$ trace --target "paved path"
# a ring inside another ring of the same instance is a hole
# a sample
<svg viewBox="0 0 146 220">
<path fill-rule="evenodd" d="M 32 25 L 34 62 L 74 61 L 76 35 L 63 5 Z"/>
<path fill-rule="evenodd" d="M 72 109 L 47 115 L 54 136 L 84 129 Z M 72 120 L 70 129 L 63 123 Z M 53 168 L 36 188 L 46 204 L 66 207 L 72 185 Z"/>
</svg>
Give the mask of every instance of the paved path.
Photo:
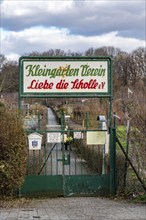
<svg viewBox="0 0 146 220">
<path fill-rule="evenodd" d="M 63 167 L 62 160 L 61 162 L 63 152 L 61 150 L 61 143 L 53 144 L 55 143 L 49 143 L 46 147 L 46 151 L 45 156 L 50 155 L 47 160 L 45 164 L 44 168 L 41 173 L 41 174 L 52 175 L 62 175 L 63 173 L 66 175 L 88 175 L 95 174 L 92 170 L 88 168 L 86 161 L 82 158 L 78 157 L 75 151 L 76 150 L 72 148 L 72 151 L 71 151 L 68 146 L 68 151 L 64 151 L 64 154 L 67 159 L 68 154 L 70 157 L 70 164 Z M 49 129 L 51 130 L 53 129 L 54 131 L 61 130 L 61 125 L 60 128 L 53 111 L 51 110 L 53 109 L 48 108 L 48 131 Z M 70 121 L 71 125 L 73 124 L 74 126 L 75 123 Z"/>
<path fill-rule="evenodd" d="M 17 203 L 11 202 L 11 208 L 5 207 L 6 205 L 3 204 L 3 208 L 0 208 L 0 220 L 29 220 L 33 219 L 50 220 L 146 220 L 146 206 L 142 205 L 132 204 L 122 201 L 115 201 L 105 198 L 95 198 L 85 197 L 83 198 L 57 198 L 47 199 L 49 198 L 44 199 L 20 200 L 22 201 Z"/>
</svg>

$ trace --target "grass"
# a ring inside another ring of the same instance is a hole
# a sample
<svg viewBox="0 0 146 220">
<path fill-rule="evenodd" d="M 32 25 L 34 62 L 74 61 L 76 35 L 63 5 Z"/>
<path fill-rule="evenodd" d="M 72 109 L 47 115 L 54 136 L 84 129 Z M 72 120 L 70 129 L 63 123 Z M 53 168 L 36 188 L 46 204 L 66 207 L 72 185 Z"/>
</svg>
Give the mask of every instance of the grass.
<svg viewBox="0 0 146 220">
<path fill-rule="evenodd" d="M 116 134 L 124 149 L 126 149 L 127 143 L 127 139 L 126 130 L 125 126 L 121 125 L 119 126 L 117 126 Z M 116 148 L 119 152 L 120 148 L 118 144 L 117 145 L 116 143 Z"/>
</svg>

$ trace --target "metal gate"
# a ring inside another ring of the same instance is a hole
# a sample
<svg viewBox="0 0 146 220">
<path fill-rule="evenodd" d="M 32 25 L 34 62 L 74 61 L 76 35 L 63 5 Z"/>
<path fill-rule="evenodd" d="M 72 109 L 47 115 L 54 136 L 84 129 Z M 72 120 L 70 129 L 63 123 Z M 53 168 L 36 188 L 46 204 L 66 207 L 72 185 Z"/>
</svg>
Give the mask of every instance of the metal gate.
<svg viewBox="0 0 146 220">
<path fill-rule="evenodd" d="M 40 150 L 29 150 L 28 154 L 29 154 L 27 174 L 25 181 L 20 190 L 21 195 L 37 195 L 68 196 L 88 195 L 93 196 L 101 194 L 115 193 L 115 127 L 112 122 L 113 117 L 112 110 L 112 65 L 111 58 L 107 57 L 21 57 L 19 60 L 19 109 L 21 110 L 22 105 L 21 100 L 27 98 L 65 98 L 104 98 L 108 99 L 109 107 L 109 124 L 108 129 L 109 137 L 109 153 L 105 154 L 105 144 L 93 142 L 88 144 L 87 137 L 90 131 L 96 134 L 97 130 L 88 131 L 87 129 L 72 130 L 68 129 L 68 132 L 72 133 L 73 139 L 69 145 L 71 145 L 72 149 L 65 149 L 65 145 L 64 136 L 66 132 L 63 120 L 61 124 L 61 128 L 52 128 L 42 131 L 39 129 L 35 131 L 43 136 L 43 142 Z M 48 142 L 47 139 L 47 133 L 51 133 L 56 134 L 60 133 L 63 137 L 62 143 Z M 74 137 L 75 132 L 80 132 L 83 138 Z"/>
<path fill-rule="evenodd" d="M 38 196 L 38 195 L 49 196 L 88 196 L 107 195 L 112 192 L 111 186 L 112 174 L 110 168 L 110 161 L 109 154 L 106 154 L 105 149 L 106 146 L 101 144 L 97 145 L 93 144 L 91 145 L 87 145 L 87 137 L 89 132 L 93 133 L 98 131 L 97 135 L 102 136 L 102 134 L 107 135 L 108 133 L 107 131 L 97 130 L 90 130 L 85 129 L 81 130 L 66 130 L 62 121 L 61 127 L 60 125 L 52 125 L 48 127 L 47 131 L 38 131 L 43 137 L 42 145 L 41 150 L 28 150 L 28 156 L 27 175 L 23 184 L 20 191 L 21 195 Z M 70 141 L 65 142 L 65 135 L 72 137 Z M 58 141 L 58 139 L 61 135 L 62 142 Z M 48 137 L 52 140 L 53 141 L 48 141 Z M 113 138 L 112 133 L 109 138 Z"/>
</svg>

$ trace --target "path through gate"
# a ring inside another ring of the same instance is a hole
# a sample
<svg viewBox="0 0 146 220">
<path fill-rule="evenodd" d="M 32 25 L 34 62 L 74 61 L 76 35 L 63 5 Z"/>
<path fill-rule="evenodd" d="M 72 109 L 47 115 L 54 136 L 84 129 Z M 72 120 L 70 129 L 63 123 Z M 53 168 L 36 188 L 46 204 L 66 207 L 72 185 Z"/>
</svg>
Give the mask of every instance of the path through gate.
<svg viewBox="0 0 146 220">
<path fill-rule="evenodd" d="M 29 151 L 28 169 L 25 183 L 24 184 L 21 189 L 21 194 L 36 195 L 64 196 L 89 196 L 106 195 L 110 193 L 110 174 L 108 168 L 108 162 L 104 156 L 105 146 L 101 145 L 98 146 L 94 145 L 87 146 L 86 142 L 87 130 L 61 130 L 62 126 L 57 123 L 55 116 L 51 109 L 48 109 L 49 124 L 47 132 L 40 132 L 43 134 L 44 142 L 42 149 L 37 152 L 35 151 Z M 68 133 L 70 133 L 74 139 L 67 145 L 67 150 L 65 143 L 61 143 L 57 141 L 58 135 L 62 134 L 62 135 Z M 48 143 L 47 138 L 47 134 L 51 138 L 53 143 Z M 78 135 L 81 139 L 74 138 L 74 134 Z M 97 131 L 103 133 L 107 131 Z"/>
<path fill-rule="evenodd" d="M 25 195 L 76 196 L 92 196 L 115 193 L 115 145 L 114 132 L 115 130 L 112 124 L 112 99 L 111 60 L 107 57 L 78 58 L 66 57 L 62 58 L 42 57 L 21 57 L 19 61 L 19 86 L 19 107 L 21 110 L 21 101 L 27 98 L 70 97 L 82 97 L 91 98 L 96 97 L 107 98 L 110 104 L 109 107 L 108 131 L 82 129 L 78 130 L 68 128 L 67 132 L 64 124 L 63 119 L 60 126 L 53 118 L 53 112 L 49 112 L 49 120 L 52 120 L 46 130 L 26 131 L 29 133 L 40 133 L 43 137 L 41 147 L 39 150 L 29 150 L 27 173 L 25 181 L 20 190 L 21 195 Z M 100 140 L 105 140 L 108 133 L 109 135 L 109 150 L 110 152 L 107 158 L 105 154 L 105 141 L 100 143 Z M 65 136 L 68 131 L 73 138 L 73 140 L 69 143 L 68 149 L 66 149 Z M 35 144 L 36 140 L 33 141 Z"/>
</svg>

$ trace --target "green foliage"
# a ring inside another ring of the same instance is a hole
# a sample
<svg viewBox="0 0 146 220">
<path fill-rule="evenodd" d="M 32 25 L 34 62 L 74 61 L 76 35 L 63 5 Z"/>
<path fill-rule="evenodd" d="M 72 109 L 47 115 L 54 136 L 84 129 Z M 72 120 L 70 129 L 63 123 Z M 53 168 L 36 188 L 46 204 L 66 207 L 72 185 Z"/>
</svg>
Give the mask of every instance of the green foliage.
<svg viewBox="0 0 146 220">
<path fill-rule="evenodd" d="M 26 161 L 27 153 L 26 142 L 26 138 L 23 129 L 23 125 L 22 123 L 20 114 L 17 112 L 8 110 L 5 108 L 0 108 L 0 153 L 1 151 L 0 158 L 0 194 L 3 195 L 9 195 L 13 190 L 17 190 L 21 185 L 23 182 L 26 170 Z"/>
<path fill-rule="evenodd" d="M 140 193 L 137 195 L 133 195 L 135 196 L 131 198 L 132 202 L 139 203 L 146 204 L 146 194 L 140 194 Z"/>
<path fill-rule="evenodd" d="M 116 133 L 117 131 L 117 136 L 119 139 L 121 143 L 125 150 L 126 147 L 126 143 L 127 145 L 126 140 L 126 129 L 124 125 L 119 125 L 118 127 L 117 125 L 117 129 Z M 119 150 L 119 146 L 118 143 L 116 147 L 117 149 L 118 150 Z"/>
</svg>

